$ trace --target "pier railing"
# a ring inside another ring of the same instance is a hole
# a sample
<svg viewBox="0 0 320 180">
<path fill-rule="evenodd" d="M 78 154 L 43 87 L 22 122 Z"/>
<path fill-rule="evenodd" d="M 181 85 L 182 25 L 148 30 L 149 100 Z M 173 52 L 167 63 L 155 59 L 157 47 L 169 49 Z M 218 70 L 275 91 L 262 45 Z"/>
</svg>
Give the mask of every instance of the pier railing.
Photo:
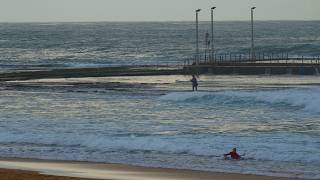
<svg viewBox="0 0 320 180">
<path fill-rule="evenodd" d="M 264 53 L 257 53 L 252 59 L 251 54 L 245 54 L 225 53 L 221 53 L 217 54 L 211 55 L 203 54 L 198 55 L 199 59 L 198 62 L 195 55 L 194 58 L 188 59 L 184 61 L 184 66 L 195 65 L 211 65 L 231 63 L 233 64 L 250 63 L 266 63 L 293 64 L 315 64 L 319 65 L 320 63 L 320 56 L 296 56 L 298 55 L 291 56 L 287 53 L 268 53 L 270 54 Z"/>
</svg>

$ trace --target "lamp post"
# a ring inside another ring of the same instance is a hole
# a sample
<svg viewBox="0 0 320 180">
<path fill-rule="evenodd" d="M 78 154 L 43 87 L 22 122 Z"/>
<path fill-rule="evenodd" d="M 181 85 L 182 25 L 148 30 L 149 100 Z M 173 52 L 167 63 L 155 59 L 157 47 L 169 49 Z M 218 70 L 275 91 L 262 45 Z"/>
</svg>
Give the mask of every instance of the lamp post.
<svg viewBox="0 0 320 180">
<path fill-rule="evenodd" d="M 199 53 L 199 35 L 198 20 L 198 14 L 201 10 L 202 9 L 197 9 L 196 12 L 196 64 L 198 65 L 200 60 Z"/>
<path fill-rule="evenodd" d="M 211 60 L 215 59 L 214 58 L 214 42 L 213 44 L 214 40 L 213 27 L 214 26 L 213 23 L 213 10 L 217 8 L 216 7 L 212 7 L 211 10 Z"/>
<path fill-rule="evenodd" d="M 254 9 L 256 9 L 256 7 L 252 7 L 251 10 L 251 59 L 254 60 L 255 58 L 254 41 L 254 32 L 253 17 Z"/>
</svg>

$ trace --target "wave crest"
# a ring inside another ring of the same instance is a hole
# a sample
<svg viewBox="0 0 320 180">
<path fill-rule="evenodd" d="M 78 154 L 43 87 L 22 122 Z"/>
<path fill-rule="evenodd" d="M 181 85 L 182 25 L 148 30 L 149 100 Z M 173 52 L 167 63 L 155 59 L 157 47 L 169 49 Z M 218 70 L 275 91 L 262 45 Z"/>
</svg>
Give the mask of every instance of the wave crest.
<svg viewBox="0 0 320 180">
<path fill-rule="evenodd" d="M 278 104 L 280 103 L 289 105 L 287 106 L 301 107 L 305 111 L 316 113 L 320 113 L 320 98 L 319 94 L 320 90 L 320 87 L 314 87 L 310 88 L 300 88 L 269 90 L 263 90 L 245 91 L 241 90 L 235 91 L 206 92 L 174 92 L 160 97 L 159 99 L 163 101 L 184 102 L 188 102 L 197 101 L 197 103 L 202 101 L 206 102 L 211 101 L 221 101 L 221 103 L 225 103 L 226 100 L 230 103 L 241 103 L 245 99 L 246 103 L 251 103 L 262 102 L 270 104 Z"/>
</svg>

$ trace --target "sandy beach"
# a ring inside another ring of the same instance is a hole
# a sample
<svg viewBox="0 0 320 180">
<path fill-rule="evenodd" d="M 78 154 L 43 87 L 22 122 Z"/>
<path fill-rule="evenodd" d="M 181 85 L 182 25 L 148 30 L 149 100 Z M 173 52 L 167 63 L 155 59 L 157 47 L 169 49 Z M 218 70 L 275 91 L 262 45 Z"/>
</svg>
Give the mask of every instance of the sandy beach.
<svg viewBox="0 0 320 180">
<path fill-rule="evenodd" d="M 291 179 L 293 180 L 296 178 L 273 177 L 265 176 L 249 175 L 226 173 L 221 173 L 201 171 L 160 168 L 154 168 L 134 166 L 115 164 L 109 164 L 85 162 L 67 161 L 38 160 L 32 159 L 2 158 L 0 161 L 0 171 L 1 179 L 8 180 L 29 179 L 40 180 L 44 179 L 47 180 L 56 179 L 60 180 L 79 179 L 106 179 L 129 180 L 184 180 L 213 180 L 211 179 L 220 180 L 231 180 L 235 179 L 240 180 L 287 180 Z"/>
<path fill-rule="evenodd" d="M 0 169 L 1 179 L 6 180 L 27 180 L 31 179 L 36 180 L 85 180 L 88 178 L 79 178 L 60 176 L 56 176 L 44 175 L 37 172 L 29 171 L 14 170 L 8 169 Z"/>
</svg>

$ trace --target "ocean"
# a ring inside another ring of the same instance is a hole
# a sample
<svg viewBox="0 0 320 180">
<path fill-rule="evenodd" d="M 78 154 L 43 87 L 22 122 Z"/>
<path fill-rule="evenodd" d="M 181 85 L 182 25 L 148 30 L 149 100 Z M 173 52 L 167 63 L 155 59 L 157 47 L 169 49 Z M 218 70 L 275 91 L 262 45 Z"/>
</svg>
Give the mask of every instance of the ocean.
<svg viewBox="0 0 320 180">
<path fill-rule="evenodd" d="M 195 22 L 138 22 L 130 23 L 103 22 L 99 23 L 0 23 L 0 70 L 35 69 L 73 67 L 117 66 L 126 65 L 157 64 L 183 64 L 185 60 L 189 60 L 194 57 L 195 49 Z M 320 21 L 259 21 L 255 23 L 255 36 L 256 54 L 263 53 L 267 55 L 277 55 L 288 54 L 292 57 L 315 57 L 320 56 Z M 214 27 L 214 43 L 216 54 L 226 54 L 230 53 L 244 56 L 249 54 L 251 44 L 251 35 L 250 22 L 215 22 Z M 205 43 L 205 33 L 211 31 L 209 22 L 201 22 L 199 26 L 200 42 L 201 53 L 204 53 Z"/>
<path fill-rule="evenodd" d="M 72 160 L 111 163 L 118 163 L 147 166 L 267 175 L 320 179 L 320 95 L 320 80 L 318 76 L 296 76 L 292 75 L 274 76 L 247 76 L 233 75 L 225 76 L 203 75 L 199 77 L 200 92 L 191 92 L 190 76 L 170 76 L 115 77 L 56 79 L 2 82 L 0 88 L 0 156 L 63 160 Z M 24 69 L 131 65 L 142 64 L 178 64 L 193 55 L 193 23 L 183 22 L 174 23 L 52 23 L 0 24 L 0 51 L 1 71 L 12 71 Z M 257 28 L 261 34 L 257 32 L 257 48 L 269 52 L 286 51 L 293 55 L 317 56 L 320 51 L 320 22 L 272 22 L 257 22 Z M 250 47 L 249 22 L 216 22 L 216 47 L 219 52 L 246 53 Z M 241 161 L 224 160 L 223 154 L 229 152 L 233 147 L 237 147 L 239 153 L 244 155 Z M 207 27 L 209 23 L 202 23 L 201 28 Z"/>
</svg>

